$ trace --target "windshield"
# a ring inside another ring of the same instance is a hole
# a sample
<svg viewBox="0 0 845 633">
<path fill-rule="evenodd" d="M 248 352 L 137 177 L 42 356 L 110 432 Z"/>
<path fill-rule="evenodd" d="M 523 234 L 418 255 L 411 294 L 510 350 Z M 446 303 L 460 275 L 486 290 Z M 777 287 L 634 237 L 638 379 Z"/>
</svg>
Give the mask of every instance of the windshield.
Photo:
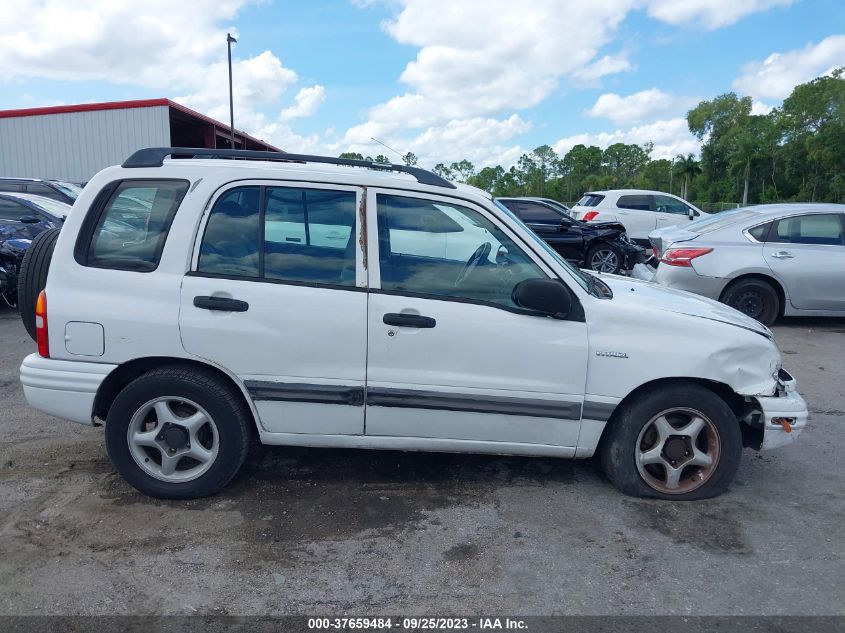
<svg viewBox="0 0 845 633">
<path fill-rule="evenodd" d="M 70 196 L 75 200 L 79 195 L 82 191 L 82 187 L 75 184 L 63 181 L 53 181 L 53 184 L 64 193 Z"/>
<path fill-rule="evenodd" d="M 524 224 L 516 215 L 500 202 L 494 199 L 493 203 L 506 214 L 508 218 L 525 229 L 527 233 L 531 235 L 537 243 L 563 267 L 564 267 L 576 281 L 584 290 L 589 292 L 593 282 L 582 272 L 570 264 L 559 254 L 555 251 Z"/>
<path fill-rule="evenodd" d="M 711 232 L 743 221 L 758 215 L 756 211 L 746 208 L 741 208 L 734 210 L 721 212 L 699 220 L 694 221 L 687 225 L 686 230 L 696 233 L 703 234 Z"/>
</svg>

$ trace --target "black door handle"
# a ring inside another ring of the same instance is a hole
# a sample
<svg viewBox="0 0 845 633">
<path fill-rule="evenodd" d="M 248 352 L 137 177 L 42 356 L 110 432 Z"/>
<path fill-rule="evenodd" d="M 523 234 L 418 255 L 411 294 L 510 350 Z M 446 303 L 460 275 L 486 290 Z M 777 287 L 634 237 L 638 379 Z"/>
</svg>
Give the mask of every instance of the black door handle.
<svg viewBox="0 0 845 633">
<path fill-rule="evenodd" d="M 434 328 L 436 325 L 436 320 L 433 318 L 419 315 L 395 313 L 388 313 L 383 316 L 383 322 L 388 325 L 392 325 L 401 327 L 424 328 Z"/>
<path fill-rule="evenodd" d="M 246 302 L 230 298 L 211 296 L 196 296 L 193 301 L 194 307 L 210 310 L 232 312 L 246 312 L 250 305 Z"/>
</svg>

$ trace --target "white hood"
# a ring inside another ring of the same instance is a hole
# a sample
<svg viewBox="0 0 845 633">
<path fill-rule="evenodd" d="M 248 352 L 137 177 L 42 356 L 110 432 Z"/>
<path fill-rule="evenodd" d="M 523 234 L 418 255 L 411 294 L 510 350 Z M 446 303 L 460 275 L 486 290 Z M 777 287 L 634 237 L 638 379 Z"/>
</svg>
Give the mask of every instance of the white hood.
<svg viewBox="0 0 845 633">
<path fill-rule="evenodd" d="M 598 276 L 613 290 L 614 300 L 623 303 L 635 303 L 653 308 L 659 311 L 665 311 L 712 320 L 732 325 L 756 332 L 773 339 L 772 334 L 768 328 L 754 319 L 726 305 L 704 297 L 683 291 L 669 288 L 648 282 L 623 276 L 602 274 Z"/>
</svg>

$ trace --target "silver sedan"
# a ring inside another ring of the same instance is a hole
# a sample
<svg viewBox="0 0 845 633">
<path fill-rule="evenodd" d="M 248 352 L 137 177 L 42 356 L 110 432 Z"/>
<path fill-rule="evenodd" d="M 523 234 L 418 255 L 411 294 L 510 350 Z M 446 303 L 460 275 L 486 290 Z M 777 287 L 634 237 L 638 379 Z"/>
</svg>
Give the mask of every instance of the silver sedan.
<svg viewBox="0 0 845 633">
<path fill-rule="evenodd" d="M 768 325 L 780 316 L 845 316 L 845 205 L 795 203 L 754 206 L 720 213 L 681 227 L 669 227 L 651 232 L 649 238 L 661 262 L 652 281 L 669 287 L 688 291 L 720 301 Z"/>
</svg>

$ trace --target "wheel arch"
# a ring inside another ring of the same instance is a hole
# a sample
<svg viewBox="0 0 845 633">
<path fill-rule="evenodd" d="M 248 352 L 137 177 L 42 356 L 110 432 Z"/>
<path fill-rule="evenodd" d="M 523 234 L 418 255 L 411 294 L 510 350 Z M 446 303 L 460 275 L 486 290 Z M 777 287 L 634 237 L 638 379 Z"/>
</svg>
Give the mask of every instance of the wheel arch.
<svg viewBox="0 0 845 633">
<path fill-rule="evenodd" d="M 138 377 L 154 369 L 173 365 L 192 366 L 212 371 L 222 380 L 232 385 L 240 396 L 253 417 L 256 431 L 259 431 L 260 419 L 254 404 L 243 384 L 233 375 L 221 368 L 210 363 L 188 358 L 155 356 L 149 357 L 136 358 L 119 365 L 107 376 L 98 389 L 95 397 L 92 414 L 94 418 L 105 420 L 115 399 L 122 389 Z"/>
<path fill-rule="evenodd" d="M 777 294 L 780 303 L 778 317 L 783 316 L 788 300 L 788 296 L 782 283 L 773 276 L 762 273 L 755 272 L 753 273 L 746 273 L 738 276 L 725 285 L 719 295 L 719 301 L 724 303 L 723 299 L 730 288 L 743 281 L 754 280 L 762 281 L 771 285 Z"/>
<path fill-rule="evenodd" d="M 608 430 L 613 425 L 620 414 L 631 401 L 649 391 L 663 389 L 673 385 L 695 384 L 703 386 L 721 398 L 729 407 L 735 415 L 743 435 L 743 444 L 750 442 L 753 438 L 746 439 L 746 433 L 751 433 L 755 430 L 745 424 L 740 423 L 741 419 L 747 415 L 753 407 L 745 398 L 737 393 L 727 384 L 712 380 L 693 377 L 673 377 L 669 378 L 660 378 L 641 384 L 626 395 L 614 408 L 602 430 L 599 440 L 595 448 L 598 453 L 609 435 Z"/>
</svg>

